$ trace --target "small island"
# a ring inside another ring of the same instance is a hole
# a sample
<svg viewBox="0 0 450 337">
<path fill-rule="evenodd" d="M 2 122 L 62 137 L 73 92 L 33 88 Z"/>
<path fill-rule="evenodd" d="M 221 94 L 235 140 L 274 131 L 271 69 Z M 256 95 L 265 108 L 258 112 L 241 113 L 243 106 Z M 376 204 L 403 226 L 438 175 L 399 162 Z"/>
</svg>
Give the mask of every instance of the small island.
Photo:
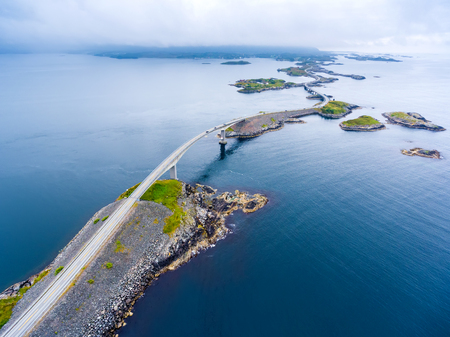
<svg viewBox="0 0 450 337">
<path fill-rule="evenodd" d="M 287 68 L 281 68 L 276 70 L 279 72 L 285 72 L 290 76 L 308 76 L 310 75 L 306 72 L 304 67 L 300 68 L 301 67 L 291 67 Z"/>
<path fill-rule="evenodd" d="M 353 109 L 360 108 L 356 105 L 352 105 L 348 103 L 340 101 L 330 101 L 323 107 L 319 109 L 318 108 L 319 114 L 323 117 L 336 119 L 341 118 L 351 113 Z"/>
<path fill-rule="evenodd" d="M 410 112 L 404 113 L 406 112 L 393 112 L 389 113 L 383 113 L 382 115 L 387 119 L 389 123 L 394 124 L 398 124 L 410 128 L 423 129 L 431 131 L 445 131 L 446 129 L 441 126 L 436 125 L 425 119 L 424 117 L 417 113 Z"/>
<path fill-rule="evenodd" d="M 386 129 L 385 125 L 381 123 L 377 120 L 370 116 L 366 115 L 362 115 L 356 119 L 350 120 L 345 121 L 339 124 L 342 130 L 349 131 L 361 131 L 359 132 L 376 131 Z"/>
<path fill-rule="evenodd" d="M 250 62 L 241 60 L 239 61 L 229 61 L 221 63 L 223 65 L 244 65 L 251 64 Z"/>
<path fill-rule="evenodd" d="M 345 58 L 349 59 L 353 59 L 359 61 L 375 61 L 394 62 L 403 62 L 389 57 L 376 56 L 378 57 L 373 56 L 369 56 L 367 55 L 363 56 L 355 54 L 350 55 L 352 56 L 345 56 Z"/>
<path fill-rule="evenodd" d="M 401 150 L 401 153 L 405 155 L 412 156 L 419 156 L 427 158 L 440 159 L 441 159 L 440 154 L 437 150 L 427 150 L 420 148 L 412 148 L 414 149 L 407 150 L 405 149 Z"/>
<path fill-rule="evenodd" d="M 270 90 L 279 90 L 286 89 L 294 87 L 301 87 L 305 86 L 301 83 L 287 82 L 281 79 L 271 78 L 265 79 L 267 78 L 258 78 L 260 79 L 255 79 L 239 80 L 234 84 L 229 84 L 236 87 L 241 88 L 238 92 L 243 93 L 259 93 L 263 91 Z"/>
</svg>

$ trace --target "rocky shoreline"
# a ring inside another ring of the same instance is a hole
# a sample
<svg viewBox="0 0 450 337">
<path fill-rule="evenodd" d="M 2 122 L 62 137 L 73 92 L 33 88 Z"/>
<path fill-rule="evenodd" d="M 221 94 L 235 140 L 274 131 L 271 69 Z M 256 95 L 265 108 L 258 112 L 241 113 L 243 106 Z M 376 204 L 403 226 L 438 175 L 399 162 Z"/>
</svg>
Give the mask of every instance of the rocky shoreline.
<svg viewBox="0 0 450 337">
<path fill-rule="evenodd" d="M 405 112 L 393 112 L 389 113 L 383 113 L 382 115 L 387 119 L 389 123 L 394 124 L 401 125 L 409 128 L 422 129 L 433 131 L 445 131 L 446 129 L 441 126 L 436 125 L 427 120 L 421 115 L 419 113 L 409 112 L 403 113 Z"/>
<path fill-rule="evenodd" d="M 185 212 L 180 226 L 172 235 L 163 233 L 164 221 L 172 212 L 165 206 L 149 201 L 138 200 L 119 230 L 90 264 L 86 266 L 73 284 L 50 312 L 29 336 L 53 336 L 57 334 L 65 336 L 115 336 L 118 329 L 126 324 L 125 319 L 132 315 L 133 304 L 141 296 L 152 281 L 168 270 L 173 270 L 212 245 L 218 240 L 225 237 L 229 230 L 225 224 L 226 216 L 239 209 L 246 213 L 251 213 L 261 208 L 268 202 L 267 198 L 259 194 L 252 195 L 237 191 L 233 194 L 228 192 L 217 195 L 213 188 L 202 185 L 192 186 L 182 182 L 182 192 L 178 202 Z M 98 227 L 94 220 L 112 213 L 124 200 L 119 200 L 105 207 L 94 215 L 80 232 L 53 261 L 51 273 L 29 290 L 13 309 L 13 315 L 5 327 L 12 323 L 42 292 L 55 277 L 53 268 L 67 264 L 79 249 L 95 232 Z"/>
<path fill-rule="evenodd" d="M 422 148 L 412 148 L 414 149 L 407 150 L 405 149 L 401 150 L 401 153 L 405 155 L 412 156 L 418 156 L 427 158 L 440 159 L 441 159 L 441 157 L 439 151 L 435 150 L 426 150 Z"/>
</svg>

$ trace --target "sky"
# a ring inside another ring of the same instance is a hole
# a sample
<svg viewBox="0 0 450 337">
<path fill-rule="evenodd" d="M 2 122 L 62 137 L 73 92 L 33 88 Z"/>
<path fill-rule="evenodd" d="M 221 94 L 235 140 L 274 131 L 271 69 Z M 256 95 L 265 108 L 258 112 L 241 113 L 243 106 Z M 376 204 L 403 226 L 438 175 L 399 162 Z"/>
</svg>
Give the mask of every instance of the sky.
<svg viewBox="0 0 450 337">
<path fill-rule="evenodd" d="M 0 52 L 20 50 L 26 51 L 49 52 L 73 51 L 106 46 L 148 46 L 154 47 L 187 46 L 252 45 L 259 46 L 298 46 L 315 47 L 323 50 L 380 52 L 450 52 L 450 0 L 0 0 Z"/>
</svg>

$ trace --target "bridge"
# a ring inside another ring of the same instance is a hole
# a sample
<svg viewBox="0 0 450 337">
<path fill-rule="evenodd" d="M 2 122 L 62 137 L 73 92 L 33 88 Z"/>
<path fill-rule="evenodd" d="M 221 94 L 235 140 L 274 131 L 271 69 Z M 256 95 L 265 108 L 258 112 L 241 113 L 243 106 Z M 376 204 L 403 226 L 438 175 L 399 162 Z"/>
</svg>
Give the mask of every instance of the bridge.
<svg viewBox="0 0 450 337">
<path fill-rule="evenodd" d="M 32 330 L 39 322 L 49 312 L 59 299 L 67 290 L 81 272 L 86 265 L 88 265 L 101 249 L 114 234 L 132 207 L 152 184 L 158 180 L 164 173 L 170 170 L 170 177 L 177 180 L 177 171 L 176 164 L 186 152 L 198 141 L 204 137 L 220 130 L 221 134 L 221 139 L 219 143 L 226 144 L 225 135 L 225 129 L 244 120 L 253 118 L 262 115 L 260 114 L 250 116 L 237 118 L 225 123 L 206 130 L 182 145 L 177 149 L 155 168 L 142 182 L 129 197 L 124 200 L 118 209 L 113 212 L 105 222 L 70 262 L 57 276 L 46 289 L 2 334 L 3 337 L 12 337 L 23 336 L 31 332 Z M 327 96 L 314 91 L 314 93 L 323 96 L 323 102 L 315 107 L 321 107 L 330 101 Z M 304 84 L 305 89 L 311 92 L 307 83 Z"/>
</svg>

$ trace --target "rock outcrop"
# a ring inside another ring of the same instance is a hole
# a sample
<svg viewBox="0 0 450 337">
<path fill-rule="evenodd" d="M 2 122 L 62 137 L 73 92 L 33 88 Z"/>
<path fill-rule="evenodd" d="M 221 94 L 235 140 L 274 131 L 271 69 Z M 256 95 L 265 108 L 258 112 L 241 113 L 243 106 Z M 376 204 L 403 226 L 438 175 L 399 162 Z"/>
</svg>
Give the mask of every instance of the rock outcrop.
<svg viewBox="0 0 450 337">
<path fill-rule="evenodd" d="M 417 113 L 411 112 L 392 112 L 390 113 L 383 113 L 382 115 L 387 119 L 389 123 L 401 125 L 410 128 L 423 129 L 433 131 L 445 131 L 446 129 L 441 126 L 436 125 L 425 119 L 424 117 Z"/>
<path fill-rule="evenodd" d="M 419 156 L 429 158 L 437 159 L 441 159 L 441 157 L 439 151 L 435 150 L 427 150 L 420 148 L 412 148 L 414 149 L 407 150 L 405 149 L 401 150 L 401 153 L 405 155 L 412 156 Z"/>
</svg>

